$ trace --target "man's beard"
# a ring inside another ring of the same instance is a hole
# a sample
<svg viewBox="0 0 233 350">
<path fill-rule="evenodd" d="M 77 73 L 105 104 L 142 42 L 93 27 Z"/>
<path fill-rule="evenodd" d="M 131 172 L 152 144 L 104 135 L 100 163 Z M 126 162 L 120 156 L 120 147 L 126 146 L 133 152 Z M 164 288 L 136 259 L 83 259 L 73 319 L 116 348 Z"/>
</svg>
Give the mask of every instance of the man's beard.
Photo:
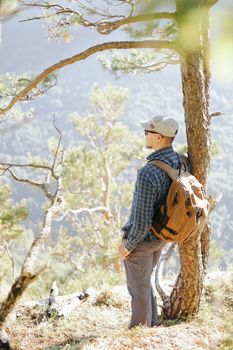
<svg viewBox="0 0 233 350">
<path fill-rule="evenodd" d="M 153 148 L 149 145 L 146 145 L 146 148 L 151 149 Z"/>
</svg>

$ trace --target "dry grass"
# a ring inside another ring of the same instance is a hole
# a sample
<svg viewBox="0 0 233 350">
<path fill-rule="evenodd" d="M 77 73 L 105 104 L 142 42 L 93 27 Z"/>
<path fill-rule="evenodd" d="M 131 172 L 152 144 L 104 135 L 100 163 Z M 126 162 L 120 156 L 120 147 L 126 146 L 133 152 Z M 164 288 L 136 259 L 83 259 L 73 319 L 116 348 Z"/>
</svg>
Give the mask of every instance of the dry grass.
<svg viewBox="0 0 233 350">
<path fill-rule="evenodd" d="M 15 349 L 26 350 L 122 350 L 214 350 L 228 350 L 232 349 L 232 341 L 230 335 L 232 331 L 233 317 L 232 312 L 233 300 L 232 295 L 233 289 L 232 285 L 222 285 L 220 289 L 212 287 L 207 292 L 208 301 L 202 309 L 196 318 L 188 323 L 163 323 L 159 326 L 154 328 L 137 327 L 132 330 L 128 330 L 127 326 L 130 316 L 130 308 L 129 301 L 124 298 L 120 298 L 111 292 L 103 292 L 93 301 L 88 300 L 80 305 L 69 317 L 64 318 L 47 320 L 44 316 L 45 308 L 37 306 L 31 309 L 25 307 L 18 309 L 18 314 L 17 321 L 11 329 L 10 334 L 14 342 Z"/>
<path fill-rule="evenodd" d="M 217 331 L 221 333 L 223 338 L 217 349 L 222 350 L 233 350 L 233 281 L 224 282 L 220 281 L 219 283 L 217 282 L 209 286 L 206 290 L 206 302 L 203 306 L 201 310 L 196 318 L 196 322 L 203 324 L 207 324 L 211 327 L 214 327 Z"/>
</svg>

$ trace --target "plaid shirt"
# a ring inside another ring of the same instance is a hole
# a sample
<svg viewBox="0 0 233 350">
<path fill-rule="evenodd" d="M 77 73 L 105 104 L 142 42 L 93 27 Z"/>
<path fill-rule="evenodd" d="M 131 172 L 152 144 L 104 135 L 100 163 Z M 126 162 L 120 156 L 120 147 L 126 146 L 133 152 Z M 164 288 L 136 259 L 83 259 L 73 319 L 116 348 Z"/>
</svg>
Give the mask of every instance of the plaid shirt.
<svg viewBox="0 0 233 350">
<path fill-rule="evenodd" d="M 138 170 L 134 193 L 132 203 L 130 216 L 128 222 L 121 228 L 124 234 L 123 238 L 127 238 L 125 248 L 130 251 L 134 250 L 139 243 L 143 241 L 154 241 L 159 240 L 150 229 L 154 215 L 164 201 L 168 192 L 171 182 L 171 180 L 167 174 L 161 169 L 149 164 L 147 164 Z M 147 159 L 150 161 L 155 159 L 164 161 L 169 165 L 176 169 L 180 167 L 181 163 L 178 154 L 174 151 L 172 146 L 153 152 Z"/>
</svg>

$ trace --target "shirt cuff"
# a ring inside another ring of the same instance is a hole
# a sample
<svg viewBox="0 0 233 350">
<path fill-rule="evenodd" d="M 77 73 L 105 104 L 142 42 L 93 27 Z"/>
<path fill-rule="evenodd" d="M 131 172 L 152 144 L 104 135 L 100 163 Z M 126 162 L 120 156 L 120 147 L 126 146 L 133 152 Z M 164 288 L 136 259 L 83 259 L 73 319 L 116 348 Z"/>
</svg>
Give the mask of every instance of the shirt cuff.
<svg viewBox="0 0 233 350">
<path fill-rule="evenodd" d="M 135 246 L 130 242 L 127 240 L 127 242 L 125 244 L 125 249 L 130 252 L 131 252 L 137 247 Z"/>
</svg>

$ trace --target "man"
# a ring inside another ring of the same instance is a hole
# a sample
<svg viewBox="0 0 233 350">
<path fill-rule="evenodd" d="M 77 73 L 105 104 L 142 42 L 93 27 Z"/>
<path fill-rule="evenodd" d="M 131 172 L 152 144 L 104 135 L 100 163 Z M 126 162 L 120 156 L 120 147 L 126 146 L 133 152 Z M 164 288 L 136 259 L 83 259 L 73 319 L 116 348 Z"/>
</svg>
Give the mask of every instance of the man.
<svg viewBox="0 0 233 350">
<path fill-rule="evenodd" d="M 119 247 L 119 255 L 123 259 L 126 273 L 127 285 L 128 291 L 131 296 L 131 301 L 132 315 L 129 328 L 139 325 L 145 325 L 149 327 L 155 326 L 157 322 L 157 305 L 156 300 L 151 283 L 151 278 L 152 272 L 159 259 L 163 247 L 165 243 L 155 236 L 150 229 L 154 216 L 166 198 L 171 182 L 169 176 L 162 170 L 148 163 L 138 171 L 133 198 L 130 216 L 128 222 L 122 227 L 123 235 L 123 240 Z M 147 159 L 150 161 L 155 159 L 164 161 L 169 165 L 176 169 L 180 168 L 181 164 L 178 154 L 173 150 L 172 143 L 174 138 L 178 130 L 178 123 L 172 118 L 157 116 L 140 124 L 144 129 L 146 140 L 146 147 L 154 151 Z"/>
</svg>

